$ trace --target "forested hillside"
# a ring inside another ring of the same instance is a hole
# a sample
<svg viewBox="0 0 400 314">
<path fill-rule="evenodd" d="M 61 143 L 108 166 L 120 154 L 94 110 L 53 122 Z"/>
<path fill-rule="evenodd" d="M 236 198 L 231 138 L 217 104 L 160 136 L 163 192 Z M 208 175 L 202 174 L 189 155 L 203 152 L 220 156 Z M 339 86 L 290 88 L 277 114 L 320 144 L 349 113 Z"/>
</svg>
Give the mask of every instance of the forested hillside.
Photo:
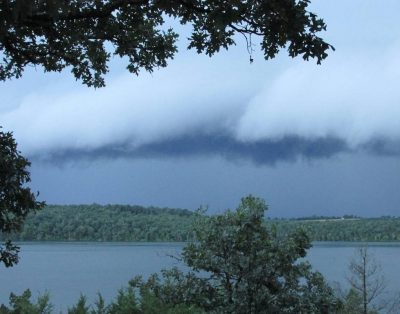
<svg viewBox="0 0 400 314">
<path fill-rule="evenodd" d="M 94 204 L 90 205 L 70 205 L 66 206 L 56 205 L 50 205 L 33 215 L 28 216 L 23 229 L 20 233 L 13 235 L 13 240 L 25 241 L 42 240 L 63 241 L 187 241 L 191 234 L 190 227 L 194 217 L 193 212 L 187 210 L 177 209 L 134 206 L 124 205 L 104 205 Z"/>
<path fill-rule="evenodd" d="M 277 233 L 284 236 L 297 229 L 298 228 L 303 228 L 313 241 L 393 241 L 400 241 L 400 218 L 379 217 L 381 218 L 372 218 L 322 219 L 301 220 L 297 219 L 269 220 L 268 223 L 276 224 Z"/>
<path fill-rule="evenodd" d="M 93 205 L 50 205 L 33 215 L 29 215 L 21 232 L 13 235 L 11 239 L 19 241 L 41 241 L 45 240 L 56 241 L 186 241 L 193 238 L 191 225 L 195 218 L 195 214 L 191 210 L 179 209 L 133 206 L 127 205 Z M 303 228 L 313 241 L 400 241 L 400 218 L 387 217 L 375 218 L 361 218 L 347 215 L 346 218 L 324 217 L 305 219 L 267 219 L 266 224 L 275 224 L 278 235 L 283 237 L 299 228 Z"/>
</svg>

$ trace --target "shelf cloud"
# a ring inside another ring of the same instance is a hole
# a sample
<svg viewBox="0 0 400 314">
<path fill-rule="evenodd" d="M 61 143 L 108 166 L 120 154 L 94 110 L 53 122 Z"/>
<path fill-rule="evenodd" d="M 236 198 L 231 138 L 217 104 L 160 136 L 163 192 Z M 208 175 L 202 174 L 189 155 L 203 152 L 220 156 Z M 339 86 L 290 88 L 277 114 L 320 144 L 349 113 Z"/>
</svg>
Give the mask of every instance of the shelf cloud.
<svg viewBox="0 0 400 314">
<path fill-rule="evenodd" d="M 209 155 L 219 155 L 231 160 L 248 159 L 257 164 L 273 164 L 280 161 L 294 161 L 300 158 L 311 159 L 329 158 L 339 153 L 363 151 L 373 154 L 400 156 L 400 90 L 397 85 L 400 80 L 400 61 L 397 55 L 400 44 L 394 44 L 378 59 L 373 55 L 358 57 L 356 53 L 336 52 L 321 66 L 306 62 L 296 61 L 272 77 L 265 74 L 267 65 L 261 60 L 257 61 L 259 65 L 231 67 L 222 71 L 218 70 L 221 65 L 199 58 L 175 64 L 152 75 L 144 74 L 138 78 L 126 74 L 114 79 L 103 89 L 72 88 L 38 91 L 25 96 L 17 106 L 8 107 L 0 113 L 0 120 L 5 130 L 13 130 L 22 152 L 30 158 L 58 162 L 86 158 L 182 158 Z"/>
</svg>

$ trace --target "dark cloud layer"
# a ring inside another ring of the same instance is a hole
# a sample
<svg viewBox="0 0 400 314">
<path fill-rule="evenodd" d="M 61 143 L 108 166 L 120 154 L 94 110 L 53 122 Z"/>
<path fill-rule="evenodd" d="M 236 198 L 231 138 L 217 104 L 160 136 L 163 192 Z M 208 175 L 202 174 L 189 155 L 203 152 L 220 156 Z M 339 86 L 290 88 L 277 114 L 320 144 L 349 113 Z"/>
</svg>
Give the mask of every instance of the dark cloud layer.
<svg viewBox="0 0 400 314">
<path fill-rule="evenodd" d="M 388 156 L 395 156 L 393 157 L 399 156 L 400 158 L 400 141 L 398 140 L 394 140 L 382 138 L 377 138 L 372 140 L 371 140 L 363 146 L 363 149 L 370 153 L 377 155 Z"/>
<path fill-rule="evenodd" d="M 98 149 L 86 151 L 82 150 L 71 150 L 61 151 L 46 156 L 45 160 L 56 163 L 61 163 L 72 160 L 87 159 L 140 158 L 179 158 L 213 156 L 220 156 L 228 160 L 248 160 L 258 165 L 273 165 L 278 162 L 293 162 L 300 158 L 307 159 L 320 159 L 329 158 L 339 153 L 350 151 L 347 145 L 343 140 L 332 137 L 328 137 L 313 139 L 308 139 L 295 136 L 287 136 L 278 140 L 265 140 L 254 142 L 242 142 L 226 135 L 206 135 L 190 135 L 166 140 L 149 144 L 143 145 L 137 148 L 131 148 L 129 144 L 122 145 L 108 146 Z M 31 157 L 35 160 L 35 155 Z"/>
<path fill-rule="evenodd" d="M 246 159 L 250 160 L 256 164 L 263 164 L 272 165 L 280 161 L 294 161 L 301 157 L 308 159 L 313 159 L 328 158 L 333 155 L 347 150 L 346 144 L 341 140 L 333 138 L 322 138 L 313 140 L 297 137 L 299 136 L 288 136 L 278 140 L 266 140 L 254 142 L 241 142 L 227 136 L 203 136 L 191 137 L 189 136 L 149 145 L 143 147 L 132 153 L 144 157 L 177 157 L 211 155 L 217 155 L 222 156 L 227 159 Z"/>
</svg>

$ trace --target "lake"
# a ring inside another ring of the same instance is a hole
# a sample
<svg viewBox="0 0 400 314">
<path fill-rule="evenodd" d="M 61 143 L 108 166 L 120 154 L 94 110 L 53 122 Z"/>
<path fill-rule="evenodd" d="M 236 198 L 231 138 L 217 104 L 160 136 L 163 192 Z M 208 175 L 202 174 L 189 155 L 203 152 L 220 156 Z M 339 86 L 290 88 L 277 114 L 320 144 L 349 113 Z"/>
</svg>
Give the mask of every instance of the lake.
<svg viewBox="0 0 400 314">
<path fill-rule="evenodd" d="M 128 281 L 136 275 L 146 276 L 161 269 L 181 265 L 168 255 L 178 255 L 183 245 L 182 243 L 59 243 L 34 242 L 36 243 L 21 243 L 20 261 L 18 265 L 7 269 L 1 264 L 0 269 L 0 303 L 8 303 L 9 292 L 21 293 L 29 287 L 35 299 L 39 293 L 50 291 L 51 301 L 55 307 L 56 312 L 63 311 L 72 304 L 76 303 L 81 292 L 86 295 L 91 304 L 99 291 L 108 302 L 116 296 L 118 289 L 127 285 Z M 360 243 L 330 242 L 314 243 L 307 257 L 315 269 L 320 271 L 329 282 L 337 281 L 346 286 L 345 278 L 348 264 Z M 398 272 L 398 265 L 400 258 L 400 243 L 369 243 L 370 251 L 381 265 L 383 273 L 388 280 L 388 291 L 400 291 L 400 272 Z"/>
</svg>

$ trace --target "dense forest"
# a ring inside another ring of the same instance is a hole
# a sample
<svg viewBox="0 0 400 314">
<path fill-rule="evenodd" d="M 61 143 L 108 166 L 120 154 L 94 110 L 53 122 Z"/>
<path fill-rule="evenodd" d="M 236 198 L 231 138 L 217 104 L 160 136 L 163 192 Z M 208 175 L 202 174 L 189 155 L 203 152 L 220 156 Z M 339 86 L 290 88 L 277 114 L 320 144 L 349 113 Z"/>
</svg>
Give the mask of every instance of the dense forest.
<svg viewBox="0 0 400 314">
<path fill-rule="evenodd" d="M 283 236 L 287 235 L 299 228 L 303 228 L 313 241 L 368 241 L 372 242 L 377 241 L 400 241 L 400 218 L 379 217 L 381 218 L 332 218 L 310 219 L 295 219 L 273 220 L 268 220 L 268 223 L 275 224 L 277 232 Z"/>
<path fill-rule="evenodd" d="M 55 205 L 50 205 L 35 214 L 28 216 L 21 232 L 13 234 L 11 238 L 18 241 L 131 241 L 186 241 L 190 239 L 190 227 L 195 215 L 190 210 L 120 205 L 104 205 L 93 204 L 91 205 L 69 205 L 65 206 Z"/>
<path fill-rule="evenodd" d="M 191 211 L 183 209 L 160 208 L 124 205 L 50 205 L 35 214 L 31 214 L 27 219 L 21 232 L 12 235 L 12 240 L 23 241 L 154 241 L 187 241 L 193 238 L 191 225 L 195 218 L 195 214 Z M 349 215 L 344 217 L 315 217 L 292 219 L 266 219 L 266 224 L 274 224 L 278 235 L 283 237 L 300 228 L 304 229 L 313 241 L 400 241 L 400 218 L 389 217 L 371 218 L 362 218 Z"/>
</svg>

